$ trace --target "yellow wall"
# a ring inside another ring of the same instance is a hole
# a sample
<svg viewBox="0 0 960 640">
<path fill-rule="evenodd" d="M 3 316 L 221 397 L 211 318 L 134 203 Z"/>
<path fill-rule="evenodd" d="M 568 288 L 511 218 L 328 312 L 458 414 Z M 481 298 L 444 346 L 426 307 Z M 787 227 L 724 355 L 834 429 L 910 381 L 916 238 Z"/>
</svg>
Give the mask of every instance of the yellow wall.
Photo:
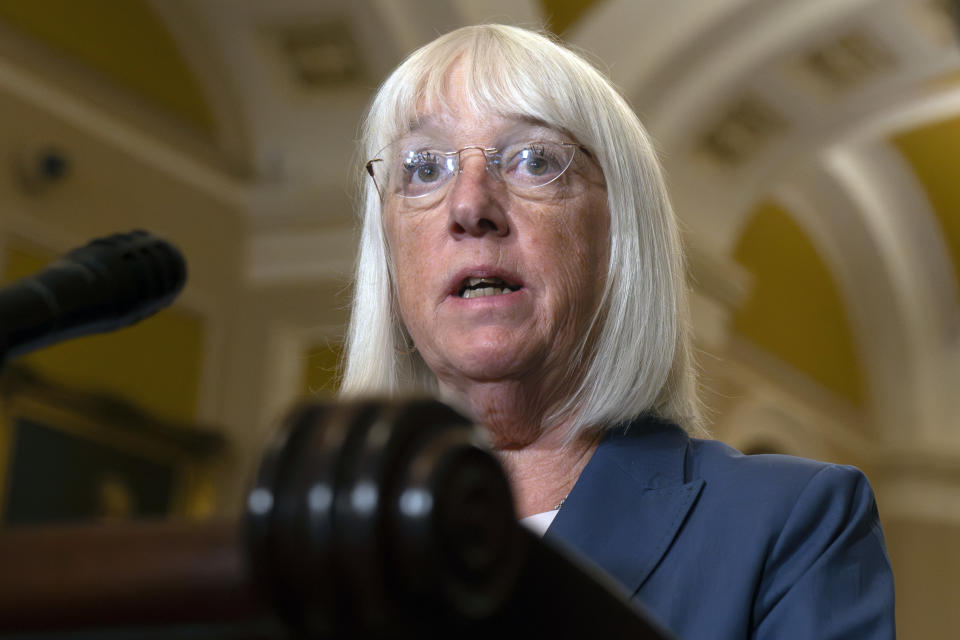
<svg viewBox="0 0 960 640">
<path fill-rule="evenodd" d="M 763 202 L 754 209 L 735 250 L 735 259 L 749 270 L 753 278 L 753 287 L 747 299 L 734 315 L 734 326 L 738 333 L 810 377 L 834 393 L 858 406 L 864 406 L 866 393 L 850 327 L 835 281 L 810 239 L 785 208 L 773 202 Z"/>
<path fill-rule="evenodd" d="M 551 30 L 558 34 L 562 33 L 582 18 L 584 14 L 602 0 L 541 0 L 542 9 Z"/>
<path fill-rule="evenodd" d="M 214 120 L 197 82 L 181 56 L 171 35 L 146 3 L 141 0 L 0 0 L 0 19 L 18 31 L 44 42 L 55 51 L 66 54 L 139 97 L 146 100 L 203 132 L 213 132 Z"/>
<path fill-rule="evenodd" d="M 337 376 L 337 368 L 342 352 L 342 343 L 330 341 L 321 343 L 310 347 L 303 356 L 302 385 L 302 392 L 306 395 L 320 397 L 329 397 L 335 394 L 339 386 L 339 380 Z"/>
<path fill-rule="evenodd" d="M 113 332 L 71 340 L 36 351 L 18 360 L 46 378 L 76 389 L 113 395 L 133 403 L 159 417 L 188 422 L 195 420 L 204 346 L 204 324 L 202 318 L 182 309 L 168 308 L 136 325 Z M 8 241 L 4 254 L 4 281 L 11 281 L 36 272 L 55 256 L 36 246 Z"/>
<path fill-rule="evenodd" d="M 884 521 L 884 532 L 897 585 L 896 608 L 898 635 L 910 638 L 954 638 L 960 625 L 960 558 L 955 546 L 960 536 L 960 526 L 955 523 L 917 520 L 903 521 Z"/>
</svg>

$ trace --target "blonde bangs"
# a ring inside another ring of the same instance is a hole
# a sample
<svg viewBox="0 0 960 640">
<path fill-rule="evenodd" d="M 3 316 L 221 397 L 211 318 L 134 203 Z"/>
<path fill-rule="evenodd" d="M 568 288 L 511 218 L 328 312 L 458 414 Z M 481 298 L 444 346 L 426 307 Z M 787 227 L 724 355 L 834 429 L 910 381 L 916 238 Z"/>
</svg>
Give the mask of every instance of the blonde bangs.
<svg viewBox="0 0 960 640">
<path fill-rule="evenodd" d="M 504 34 L 491 25 L 481 27 L 470 27 L 445 35 L 412 54 L 384 84 L 371 108 L 364 131 L 368 157 L 373 157 L 388 145 L 410 131 L 425 113 L 444 113 L 450 101 L 450 80 L 455 67 L 459 70 L 463 84 L 463 99 L 473 112 L 508 117 L 518 116 L 531 118 L 566 131 L 575 136 L 584 130 L 585 112 L 579 104 L 583 87 L 568 73 L 568 65 L 557 64 L 558 48 L 578 62 L 583 62 L 544 34 L 527 32 L 530 37 L 519 41 L 515 34 Z"/>
</svg>

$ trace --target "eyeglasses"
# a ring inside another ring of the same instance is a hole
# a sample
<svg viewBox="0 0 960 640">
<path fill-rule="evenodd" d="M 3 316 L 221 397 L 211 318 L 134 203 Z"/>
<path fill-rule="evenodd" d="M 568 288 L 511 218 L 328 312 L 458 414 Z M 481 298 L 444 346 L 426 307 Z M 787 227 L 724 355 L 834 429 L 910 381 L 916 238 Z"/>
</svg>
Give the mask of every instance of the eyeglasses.
<svg viewBox="0 0 960 640">
<path fill-rule="evenodd" d="M 470 145 L 454 151 L 445 151 L 428 148 L 388 147 L 382 157 L 372 159 L 365 165 L 383 200 L 385 188 L 391 194 L 406 198 L 423 198 L 437 193 L 463 170 L 462 153 L 475 149 L 484 155 L 487 170 L 494 178 L 503 182 L 518 195 L 532 195 L 531 191 L 557 182 L 570 166 L 578 149 L 587 150 L 577 143 L 542 140 L 529 140 L 509 144 L 501 148 Z M 382 186 L 377 178 L 379 165 L 383 167 Z"/>
</svg>

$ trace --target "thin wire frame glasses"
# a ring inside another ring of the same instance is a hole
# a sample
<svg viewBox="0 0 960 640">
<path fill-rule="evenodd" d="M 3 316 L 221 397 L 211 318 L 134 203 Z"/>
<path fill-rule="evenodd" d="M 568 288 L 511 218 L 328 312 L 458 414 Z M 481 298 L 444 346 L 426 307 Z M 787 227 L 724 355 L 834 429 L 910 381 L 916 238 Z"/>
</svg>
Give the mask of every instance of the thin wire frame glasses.
<svg viewBox="0 0 960 640">
<path fill-rule="evenodd" d="M 581 145 L 573 142 L 543 141 L 525 141 L 507 145 L 503 148 L 469 145 L 454 151 L 443 151 L 435 149 L 386 149 L 384 154 L 367 162 L 365 168 L 373 180 L 382 200 L 386 192 L 405 198 L 423 198 L 437 193 L 463 170 L 462 153 L 473 150 L 483 154 L 488 172 L 521 196 L 533 190 L 555 183 L 569 168 L 578 149 L 586 151 Z M 386 175 L 378 182 L 376 167 L 382 167 Z"/>
</svg>

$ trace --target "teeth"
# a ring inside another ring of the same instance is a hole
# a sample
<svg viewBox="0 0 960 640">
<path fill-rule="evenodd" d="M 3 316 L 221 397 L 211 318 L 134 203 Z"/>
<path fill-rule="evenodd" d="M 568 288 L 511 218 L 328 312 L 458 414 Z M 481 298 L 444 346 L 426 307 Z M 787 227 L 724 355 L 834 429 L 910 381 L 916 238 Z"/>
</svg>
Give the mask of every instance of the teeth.
<svg viewBox="0 0 960 640">
<path fill-rule="evenodd" d="M 519 286 L 515 287 L 511 287 L 503 280 L 497 277 L 468 277 L 464 279 L 459 292 L 459 296 L 466 299 L 497 295 L 502 295 L 510 293 L 520 288 Z"/>
<path fill-rule="evenodd" d="M 466 289 L 461 296 L 466 299 L 483 297 L 497 295 L 501 295 L 512 292 L 509 288 L 491 287 L 485 287 L 477 289 Z"/>
</svg>

